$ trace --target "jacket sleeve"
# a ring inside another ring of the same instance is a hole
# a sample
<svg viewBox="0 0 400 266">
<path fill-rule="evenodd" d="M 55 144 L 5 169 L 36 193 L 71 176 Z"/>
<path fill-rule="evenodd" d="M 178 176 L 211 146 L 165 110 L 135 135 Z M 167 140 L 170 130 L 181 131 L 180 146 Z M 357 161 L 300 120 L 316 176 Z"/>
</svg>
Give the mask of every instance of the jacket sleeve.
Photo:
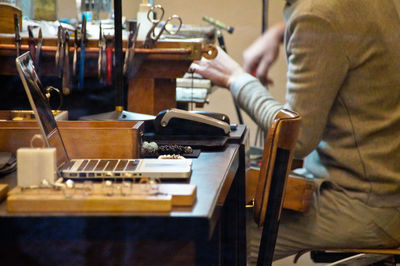
<svg viewBox="0 0 400 266">
<path fill-rule="evenodd" d="M 303 158 L 316 148 L 322 138 L 329 116 L 329 112 L 345 79 L 349 66 L 348 61 L 342 46 L 342 37 L 332 25 L 324 19 L 314 15 L 305 14 L 294 19 L 287 25 L 285 36 L 285 44 L 288 67 L 286 93 L 286 103 L 282 105 L 276 101 L 263 85 L 254 78 L 246 74 L 234 81 L 231 85 L 231 91 L 239 104 L 259 126 L 267 131 L 277 113 L 284 108 L 295 111 L 302 116 L 302 124 L 298 141 L 296 145 L 295 156 L 299 158 Z"/>
</svg>

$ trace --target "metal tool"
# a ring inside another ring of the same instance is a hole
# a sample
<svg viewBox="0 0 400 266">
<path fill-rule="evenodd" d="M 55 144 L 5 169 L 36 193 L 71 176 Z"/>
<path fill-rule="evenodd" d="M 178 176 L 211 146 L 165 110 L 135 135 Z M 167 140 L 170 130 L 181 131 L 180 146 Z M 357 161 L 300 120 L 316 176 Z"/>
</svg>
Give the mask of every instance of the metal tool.
<svg viewBox="0 0 400 266">
<path fill-rule="evenodd" d="M 147 14 L 147 19 L 153 23 L 153 25 L 147 34 L 143 46 L 145 48 L 153 48 L 160 37 L 164 31 L 170 35 L 174 35 L 178 33 L 182 25 L 182 19 L 178 15 L 174 15 L 170 16 L 167 20 L 163 21 L 162 20 L 164 16 L 164 8 L 160 5 L 156 5 L 151 7 Z M 177 27 L 175 30 L 168 30 L 167 28 L 168 26 Z M 157 27 L 161 27 L 157 34 L 155 31 Z M 173 24 L 175 20 L 178 24 Z"/>
<path fill-rule="evenodd" d="M 41 28 L 39 27 L 39 29 L 37 41 L 36 42 L 34 37 L 33 30 L 33 29 L 38 27 L 39 26 L 35 26 L 29 25 L 28 28 L 28 42 L 29 50 L 34 61 L 35 66 L 37 69 L 38 71 L 39 67 L 39 62 L 40 52 L 43 40 Z"/>
<path fill-rule="evenodd" d="M 64 51 L 63 66 L 62 85 L 62 91 L 64 95 L 68 95 L 70 94 L 71 86 L 70 67 L 69 52 L 69 41 L 70 37 L 68 32 L 66 31 L 63 40 L 64 38 Z"/>
<path fill-rule="evenodd" d="M 36 53 L 35 50 L 35 42 L 33 32 L 33 26 L 29 25 L 28 28 L 28 44 L 30 53 L 33 59 L 35 60 Z"/>
<path fill-rule="evenodd" d="M 17 58 L 20 55 L 21 41 L 20 31 L 19 22 L 18 14 L 14 14 L 14 24 L 15 38 L 16 52 Z"/>
<path fill-rule="evenodd" d="M 40 65 L 40 60 L 41 52 L 43 41 L 43 37 L 41 28 L 39 28 L 37 42 L 35 58 L 35 63 L 38 68 Z"/>
<path fill-rule="evenodd" d="M 85 62 L 85 55 L 86 35 L 86 18 L 85 14 L 82 14 L 82 25 L 81 30 L 80 49 L 80 55 L 79 74 L 79 79 L 78 88 L 83 89 L 84 87 L 84 82 Z"/>
<path fill-rule="evenodd" d="M 113 58 L 113 47 L 114 37 L 111 35 L 107 35 L 105 36 L 106 44 L 106 54 L 107 70 L 106 81 L 107 85 L 112 85 L 112 76 Z"/>
<path fill-rule="evenodd" d="M 149 10 L 147 14 L 147 18 L 153 23 L 153 25 L 147 34 L 146 39 L 143 44 L 143 48 L 153 48 L 160 37 L 164 31 L 170 35 L 174 35 L 178 33 L 182 25 L 182 21 L 180 17 L 176 15 L 169 17 L 166 21 L 162 21 L 164 14 L 164 8 L 160 5 L 155 5 Z M 126 74 L 129 79 L 134 78 L 138 73 L 143 62 L 146 58 L 147 54 L 142 53 L 134 55 L 131 60 L 127 60 L 129 65 L 126 69 Z M 176 30 L 168 30 L 167 28 L 169 25 L 176 26 Z M 158 26 L 162 26 L 161 27 L 157 35 L 155 31 Z M 173 24 L 175 20 L 179 24 Z M 152 18 L 157 16 L 157 19 Z"/>
<path fill-rule="evenodd" d="M 106 59 L 106 42 L 104 37 L 101 23 L 100 22 L 99 31 L 99 36 L 98 47 L 99 51 L 98 58 L 98 78 L 100 83 L 105 83 L 105 76 L 107 60 Z"/>
<path fill-rule="evenodd" d="M 127 77 L 130 78 L 129 71 L 133 67 L 132 63 L 134 59 L 136 43 L 139 29 L 140 28 L 140 24 L 138 24 L 134 30 L 130 31 L 129 36 L 127 41 L 127 45 L 126 49 L 124 62 L 123 69 L 123 75 L 129 76 Z"/>
<path fill-rule="evenodd" d="M 77 52 L 79 45 L 78 33 L 78 29 L 76 28 L 75 27 L 74 36 L 74 44 L 73 59 L 72 74 L 75 79 L 76 79 L 77 73 Z"/>
<path fill-rule="evenodd" d="M 60 25 L 59 27 L 58 25 L 57 38 L 57 48 L 55 56 L 55 63 L 57 71 L 58 77 L 61 78 L 62 78 L 63 71 L 62 70 L 63 66 L 64 52 L 64 45 L 65 39 L 64 41 L 65 33 L 64 28 Z"/>
<path fill-rule="evenodd" d="M 123 73 L 125 76 L 127 69 L 128 60 L 129 56 L 130 48 L 131 47 L 134 34 L 134 32 L 132 29 L 129 33 L 126 46 L 125 53 L 123 68 Z"/>
<path fill-rule="evenodd" d="M 217 28 L 225 30 L 229 33 L 232 34 L 234 30 L 234 27 L 230 26 L 228 26 L 222 22 L 213 18 L 206 16 L 204 16 L 202 17 L 203 21 L 207 22 L 212 25 L 216 27 Z"/>
</svg>

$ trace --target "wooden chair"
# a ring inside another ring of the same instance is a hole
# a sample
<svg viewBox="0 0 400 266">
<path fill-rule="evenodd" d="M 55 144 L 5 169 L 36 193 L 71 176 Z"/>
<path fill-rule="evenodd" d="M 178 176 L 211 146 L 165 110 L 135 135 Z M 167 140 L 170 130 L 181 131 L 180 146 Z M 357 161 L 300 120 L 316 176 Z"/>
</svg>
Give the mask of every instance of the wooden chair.
<svg viewBox="0 0 400 266">
<path fill-rule="evenodd" d="M 261 166 L 259 173 L 254 201 L 254 218 L 256 223 L 263 228 L 258 257 L 257 265 L 271 265 L 276 241 L 283 200 L 284 191 L 288 174 L 291 168 L 293 151 L 295 146 L 301 121 L 300 116 L 293 112 L 287 110 L 283 110 L 277 114 L 275 121 L 271 126 L 266 137 Z"/>
<path fill-rule="evenodd" d="M 246 202 L 254 198 L 254 219 L 259 226 L 263 226 L 262 236 L 258 256 L 257 265 L 271 265 L 277 236 L 280 214 L 283 205 L 288 209 L 299 211 L 306 211 L 309 205 L 314 187 L 312 182 L 299 177 L 288 176 L 292 165 L 292 154 L 296 141 L 301 120 L 298 115 L 290 111 L 285 110 L 278 113 L 274 122 L 271 126 L 266 137 L 261 167 L 259 170 L 252 169 L 246 173 Z M 400 256 L 400 248 L 392 249 L 340 249 L 318 250 L 318 252 L 345 253 L 350 254 L 348 258 L 339 261 L 330 265 L 366 265 L 383 259 L 386 257 L 376 255 Z M 308 252 L 314 252 L 317 250 L 305 250 L 298 253 L 294 260 L 295 263 L 301 255 Z M 254 197 L 254 190 L 257 190 Z"/>
</svg>

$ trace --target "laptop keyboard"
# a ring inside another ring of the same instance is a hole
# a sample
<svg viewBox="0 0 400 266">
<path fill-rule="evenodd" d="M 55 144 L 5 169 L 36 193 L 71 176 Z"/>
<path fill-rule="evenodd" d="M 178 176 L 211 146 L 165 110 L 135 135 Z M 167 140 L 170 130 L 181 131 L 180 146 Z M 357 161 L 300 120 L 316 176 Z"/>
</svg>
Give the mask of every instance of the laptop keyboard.
<svg viewBox="0 0 400 266">
<path fill-rule="evenodd" d="M 84 160 L 72 160 L 63 166 L 61 170 L 62 176 L 68 178 L 85 178 L 98 177 L 102 178 L 107 177 L 131 177 L 135 171 L 140 161 L 138 160 L 120 160 L 90 159 Z"/>
</svg>

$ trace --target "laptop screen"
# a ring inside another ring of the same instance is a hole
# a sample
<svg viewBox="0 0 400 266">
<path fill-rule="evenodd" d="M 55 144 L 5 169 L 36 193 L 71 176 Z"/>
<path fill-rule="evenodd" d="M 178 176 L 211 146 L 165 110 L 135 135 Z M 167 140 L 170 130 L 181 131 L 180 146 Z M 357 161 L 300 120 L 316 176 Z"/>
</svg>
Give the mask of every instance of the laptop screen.
<svg viewBox="0 0 400 266">
<path fill-rule="evenodd" d="M 41 133 L 47 146 L 56 148 L 57 154 L 57 167 L 69 161 L 69 159 L 55 119 L 48 102 L 44 94 L 44 90 L 35 69 L 34 64 L 29 51 L 16 58 L 16 63 L 17 69 L 35 116 L 38 122 Z"/>
</svg>

